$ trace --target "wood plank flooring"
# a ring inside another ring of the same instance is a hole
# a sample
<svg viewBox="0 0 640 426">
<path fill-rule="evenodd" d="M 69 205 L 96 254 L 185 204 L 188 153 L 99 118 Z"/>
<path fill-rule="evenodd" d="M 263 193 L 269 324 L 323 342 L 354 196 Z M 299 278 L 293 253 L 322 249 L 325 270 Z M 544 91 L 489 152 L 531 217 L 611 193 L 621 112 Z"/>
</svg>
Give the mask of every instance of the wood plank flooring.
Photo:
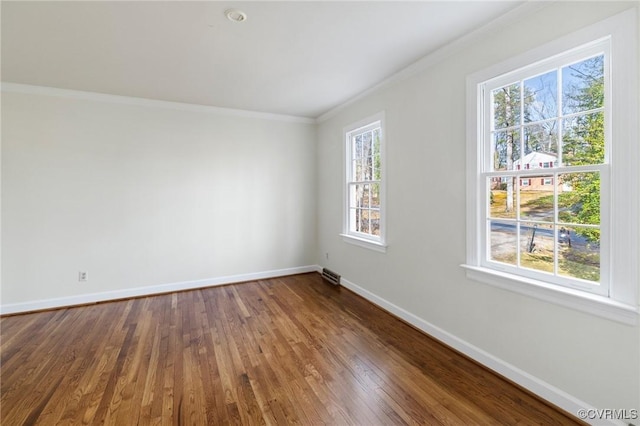
<svg viewBox="0 0 640 426">
<path fill-rule="evenodd" d="M 300 424 L 365 425 L 416 424 L 443 425 L 534 424 L 550 425 L 579 423 L 345 289 L 325 283 L 316 273 L 112 302 L 1 318 L 0 422 L 3 426 L 16 425 L 101 424 L 114 425 L 223 425 L 227 424 L 266 425 Z"/>
</svg>

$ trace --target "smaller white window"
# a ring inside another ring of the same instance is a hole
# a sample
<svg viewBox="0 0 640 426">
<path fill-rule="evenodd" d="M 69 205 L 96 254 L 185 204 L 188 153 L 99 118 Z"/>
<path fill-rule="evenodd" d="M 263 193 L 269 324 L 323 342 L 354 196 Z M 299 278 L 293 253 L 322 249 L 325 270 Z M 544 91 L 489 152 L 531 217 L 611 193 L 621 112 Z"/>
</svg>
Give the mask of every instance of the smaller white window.
<svg viewBox="0 0 640 426">
<path fill-rule="evenodd" d="M 346 152 L 345 171 L 345 197 L 343 235 L 346 242 L 352 243 L 379 251 L 385 251 L 384 194 L 384 116 L 382 113 L 346 127 L 344 132 Z"/>
</svg>

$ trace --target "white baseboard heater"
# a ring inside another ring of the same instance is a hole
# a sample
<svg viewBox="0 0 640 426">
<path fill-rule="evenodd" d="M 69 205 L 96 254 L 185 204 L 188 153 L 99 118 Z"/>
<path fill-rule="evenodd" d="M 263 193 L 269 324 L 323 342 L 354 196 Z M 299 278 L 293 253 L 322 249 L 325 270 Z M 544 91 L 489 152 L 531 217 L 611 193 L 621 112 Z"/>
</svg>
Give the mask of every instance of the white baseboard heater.
<svg viewBox="0 0 640 426">
<path fill-rule="evenodd" d="M 340 275 L 326 268 L 322 268 L 322 277 L 326 280 L 335 285 L 339 285 L 340 283 Z"/>
</svg>

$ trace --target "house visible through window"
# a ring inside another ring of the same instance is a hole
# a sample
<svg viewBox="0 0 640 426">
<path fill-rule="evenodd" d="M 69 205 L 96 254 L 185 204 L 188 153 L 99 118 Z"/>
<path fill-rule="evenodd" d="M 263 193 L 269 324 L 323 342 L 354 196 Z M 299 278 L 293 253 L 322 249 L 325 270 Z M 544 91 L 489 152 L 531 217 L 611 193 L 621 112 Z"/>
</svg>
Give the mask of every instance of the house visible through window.
<svg viewBox="0 0 640 426">
<path fill-rule="evenodd" d="M 384 136 L 382 115 L 378 115 L 363 125 L 359 123 L 349 127 L 345 132 L 346 152 L 346 185 L 345 220 L 343 236 L 347 237 L 349 242 L 354 242 L 376 249 L 381 249 L 384 245 L 383 172 L 382 168 L 383 160 L 383 148 Z"/>
</svg>

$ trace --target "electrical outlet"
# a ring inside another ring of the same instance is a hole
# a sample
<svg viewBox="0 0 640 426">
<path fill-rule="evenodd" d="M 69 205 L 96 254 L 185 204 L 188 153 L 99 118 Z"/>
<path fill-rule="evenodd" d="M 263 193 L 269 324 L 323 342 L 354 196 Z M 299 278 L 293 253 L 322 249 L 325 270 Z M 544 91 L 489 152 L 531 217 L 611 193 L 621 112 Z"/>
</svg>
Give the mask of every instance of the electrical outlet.
<svg viewBox="0 0 640 426">
<path fill-rule="evenodd" d="M 84 271 L 80 271 L 78 275 L 78 279 L 80 282 L 84 282 L 88 281 L 88 272 Z"/>
</svg>

